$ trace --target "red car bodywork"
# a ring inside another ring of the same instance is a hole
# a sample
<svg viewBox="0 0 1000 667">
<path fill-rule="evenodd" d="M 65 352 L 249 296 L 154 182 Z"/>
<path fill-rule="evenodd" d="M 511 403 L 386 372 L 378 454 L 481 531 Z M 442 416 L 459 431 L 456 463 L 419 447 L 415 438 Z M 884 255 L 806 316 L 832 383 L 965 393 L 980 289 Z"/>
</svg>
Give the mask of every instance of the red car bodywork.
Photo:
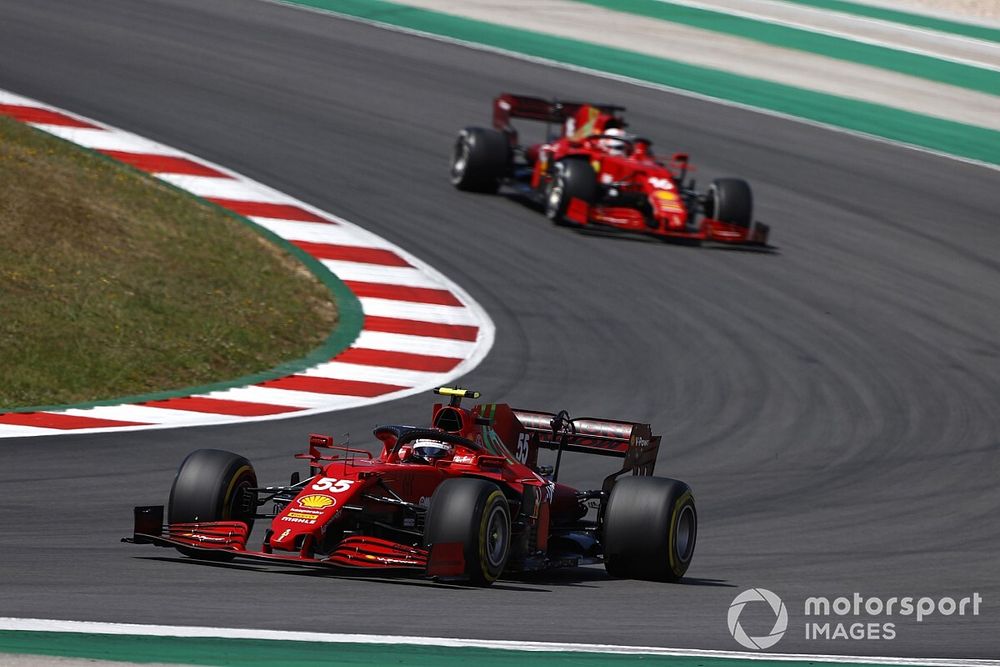
<svg viewBox="0 0 1000 667">
<path fill-rule="evenodd" d="M 431 497 L 444 479 L 470 477 L 493 481 L 506 494 L 515 528 L 506 572 L 527 571 L 599 561 L 599 535 L 596 523 L 583 519 L 594 499 L 605 497 L 619 475 L 652 475 L 660 438 L 651 434 L 649 424 L 590 419 L 564 420 L 561 414 L 511 409 L 507 404 L 485 404 L 466 409 L 454 397 L 450 403 L 434 405 L 430 427 L 384 426 L 373 431 L 382 446 L 379 454 L 335 444 L 331 436 L 311 434 L 308 452 L 295 457 L 309 461 L 310 477 L 287 485 L 253 489 L 253 498 L 246 498 L 250 515 L 271 520 L 259 549 L 248 548 L 249 528 L 244 521 L 211 521 L 163 524 L 163 506 L 135 507 L 135 534 L 124 541 L 181 548 L 187 555 L 216 556 L 223 552 L 237 558 L 355 571 L 398 571 L 441 577 L 460 575 L 465 567 L 461 543 L 425 544 L 421 538 L 422 522 Z M 539 448 L 623 458 L 623 467 L 605 479 L 602 489 L 583 493 L 553 480 L 551 471 L 537 464 Z M 455 446 L 450 455 L 431 464 L 411 460 L 408 443 L 425 437 L 443 440 Z M 256 514 L 257 508 L 273 501 L 274 513 Z"/>
<path fill-rule="evenodd" d="M 494 100 L 493 127 L 508 136 L 514 156 L 522 155 L 527 170 L 515 164 L 509 183 L 525 185 L 538 196 L 544 196 L 553 176 L 552 165 L 569 156 L 584 156 L 595 170 L 604 195 L 600 201 L 592 204 L 578 199 L 570 201 L 565 218 L 581 226 L 598 225 L 665 238 L 685 239 L 733 244 L 767 245 L 769 226 L 753 220 L 747 225 L 732 224 L 704 215 L 699 197 L 687 183 L 688 155 L 681 153 L 674 154 L 671 165 L 665 165 L 654 156 L 649 140 L 638 137 L 629 138 L 624 156 L 609 152 L 607 130 L 626 126 L 621 114 L 624 108 L 616 106 L 553 101 L 505 93 Z M 560 131 L 546 143 L 521 146 L 511 120 L 517 118 L 559 124 Z"/>
</svg>

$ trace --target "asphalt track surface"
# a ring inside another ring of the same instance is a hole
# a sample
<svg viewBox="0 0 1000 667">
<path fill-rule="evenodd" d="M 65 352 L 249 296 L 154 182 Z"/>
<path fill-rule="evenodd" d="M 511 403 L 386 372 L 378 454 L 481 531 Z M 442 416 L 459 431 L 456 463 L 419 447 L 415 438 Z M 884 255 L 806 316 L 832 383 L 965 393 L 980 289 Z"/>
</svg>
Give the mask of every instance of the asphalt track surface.
<svg viewBox="0 0 1000 667">
<path fill-rule="evenodd" d="M 343 579 L 254 566 L 208 566 L 174 557 L 173 552 L 118 544 L 130 529 L 131 505 L 164 502 L 179 460 L 194 447 L 218 447 L 249 455 L 262 481 L 286 479 L 309 431 L 348 433 L 360 444 L 378 422 L 419 423 L 428 418 L 429 395 L 337 414 L 241 426 L 0 441 L 0 616 L 614 643 L 736 649 L 724 622 L 730 601 L 745 587 L 766 587 L 784 596 L 792 628 L 776 649 L 794 652 L 998 657 L 1000 438 L 1000 269 L 996 171 L 724 106 L 569 72 L 250 0 L 57 0 L 0 0 L 0 85 L 198 154 L 359 223 L 419 255 L 468 289 L 497 322 L 497 346 L 465 384 L 520 407 L 570 410 L 573 414 L 649 420 L 664 437 L 657 472 L 689 481 L 697 496 L 701 525 L 694 565 L 680 586 L 611 580 L 598 568 L 561 572 L 480 590 L 416 581 Z M 506 91 L 617 101 L 630 108 L 632 124 L 665 151 L 689 150 L 704 184 L 716 175 L 744 175 L 755 187 L 758 217 L 773 225 L 775 254 L 690 247 L 567 231 L 512 199 L 458 193 L 447 184 L 446 169 L 452 136 L 464 124 L 487 124 L 491 96 Z M 897 621 L 895 641 L 805 641 L 802 604 L 807 595 L 873 595 L 984 596 L 981 616 L 879 619 Z M 608 469 L 604 459 L 568 458 L 562 480 L 595 486 Z M 750 635 L 767 632 L 769 620 L 745 618 Z"/>
</svg>

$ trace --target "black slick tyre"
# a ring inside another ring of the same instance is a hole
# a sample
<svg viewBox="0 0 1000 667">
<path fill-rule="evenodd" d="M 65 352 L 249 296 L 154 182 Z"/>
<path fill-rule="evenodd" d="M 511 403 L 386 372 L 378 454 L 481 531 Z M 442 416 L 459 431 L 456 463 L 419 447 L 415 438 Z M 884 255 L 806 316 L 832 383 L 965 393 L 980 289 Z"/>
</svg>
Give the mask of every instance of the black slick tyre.
<svg viewBox="0 0 1000 667">
<path fill-rule="evenodd" d="M 495 193 L 509 169 L 510 157 L 510 145 L 506 135 L 496 130 L 486 128 L 470 127 L 460 131 L 453 148 L 450 172 L 450 181 L 457 189 L 474 192 Z"/>
<path fill-rule="evenodd" d="M 168 522 L 173 523 L 232 520 L 241 521 L 247 524 L 248 530 L 252 528 L 255 505 L 248 496 L 248 489 L 258 487 L 254 469 L 246 458 L 223 450 L 201 449 L 190 453 L 182 463 L 172 485 L 168 505 Z M 206 555 L 202 553 L 178 548 L 184 555 L 221 560 L 232 559 L 232 554 L 224 553 Z"/>
<path fill-rule="evenodd" d="M 623 477 L 616 482 L 609 497 L 603 518 L 603 540 L 605 567 L 608 573 L 614 577 L 665 581 L 677 581 L 685 574 L 692 560 L 697 533 L 697 516 L 691 489 L 684 483 L 676 480 L 652 477 Z"/>
<path fill-rule="evenodd" d="M 437 488 L 432 496 L 426 520 L 425 542 L 428 546 L 441 543 L 462 543 L 465 566 L 464 576 L 474 585 L 485 586 L 491 585 L 502 574 L 509 555 L 511 542 L 511 519 L 508 503 L 501 489 L 493 482 L 475 478 L 454 478 L 443 481 Z"/>
<path fill-rule="evenodd" d="M 707 200 L 708 204 L 706 215 L 719 221 L 744 227 L 750 227 L 753 219 L 753 200 L 751 188 L 745 180 L 736 178 L 720 178 L 714 180 L 709 189 Z"/>
<path fill-rule="evenodd" d="M 596 201 L 598 196 L 598 187 L 597 174 L 585 156 L 569 156 L 559 161 L 554 165 L 552 178 L 545 191 L 544 208 L 546 216 L 556 224 L 565 225 L 576 224 L 566 218 L 566 214 L 571 202 L 575 197 L 592 206 Z"/>
</svg>

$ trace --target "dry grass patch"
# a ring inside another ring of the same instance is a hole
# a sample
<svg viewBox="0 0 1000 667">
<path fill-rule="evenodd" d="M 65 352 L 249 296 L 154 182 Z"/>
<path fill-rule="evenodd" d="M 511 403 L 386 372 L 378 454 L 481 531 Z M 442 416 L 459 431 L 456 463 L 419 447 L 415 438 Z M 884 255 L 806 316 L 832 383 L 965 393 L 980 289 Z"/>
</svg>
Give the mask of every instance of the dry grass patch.
<svg viewBox="0 0 1000 667">
<path fill-rule="evenodd" d="M 8 119 L 0 118 L 0 408 L 85 402 L 221 381 L 263 371 L 305 355 L 323 342 L 336 322 L 336 312 L 328 291 L 292 257 L 231 217 L 149 178 Z"/>
</svg>

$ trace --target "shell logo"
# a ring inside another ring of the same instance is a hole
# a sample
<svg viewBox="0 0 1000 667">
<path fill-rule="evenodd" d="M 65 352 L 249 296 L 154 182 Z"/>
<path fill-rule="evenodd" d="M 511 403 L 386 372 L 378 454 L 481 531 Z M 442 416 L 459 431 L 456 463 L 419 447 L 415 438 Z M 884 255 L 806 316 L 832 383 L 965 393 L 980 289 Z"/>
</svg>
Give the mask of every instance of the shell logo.
<svg viewBox="0 0 1000 667">
<path fill-rule="evenodd" d="M 327 496 L 315 494 L 313 494 L 301 498 L 297 501 L 300 506 L 315 509 L 321 509 L 330 507 L 336 504 L 336 500 Z"/>
</svg>

